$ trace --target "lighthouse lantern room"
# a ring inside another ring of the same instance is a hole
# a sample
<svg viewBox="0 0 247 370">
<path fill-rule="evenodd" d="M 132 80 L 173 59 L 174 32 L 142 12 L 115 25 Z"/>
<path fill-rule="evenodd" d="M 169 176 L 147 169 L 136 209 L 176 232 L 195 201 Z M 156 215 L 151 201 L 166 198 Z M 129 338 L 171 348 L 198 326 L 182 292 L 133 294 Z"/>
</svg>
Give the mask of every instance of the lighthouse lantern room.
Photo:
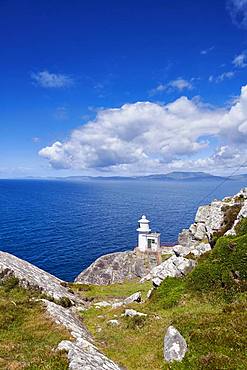
<svg viewBox="0 0 247 370">
<path fill-rule="evenodd" d="M 138 221 L 139 225 L 137 229 L 138 233 L 138 250 L 142 252 L 159 252 L 160 250 L 160 233 L 154 232 L 151 233 L 151 230 L 149 226 L 150 221 L 147 219 L 145 215 L 143 215 L 141 219 Z"/>
</svg>

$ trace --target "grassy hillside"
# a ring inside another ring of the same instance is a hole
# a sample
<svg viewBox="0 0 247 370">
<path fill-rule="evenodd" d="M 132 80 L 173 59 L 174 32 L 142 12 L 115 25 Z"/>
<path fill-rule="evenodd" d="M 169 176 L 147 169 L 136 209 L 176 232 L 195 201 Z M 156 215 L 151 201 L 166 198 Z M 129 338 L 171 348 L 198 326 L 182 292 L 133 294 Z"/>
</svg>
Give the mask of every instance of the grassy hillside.
<svg viewBox="0 0 247 370">
<path fill-rule="evenodd" d="M 55 352 L 54 349 L 61 340 L 69 338 L 68 333 L 60 327 L 58 327 L 48 318 L 42 305 L 34 300 L 35 294 L 18 286 L 18 281 L 14 278 L 10 278 L 0 286 L 0 369 L 9 370 L 25 369 L 32 370 L 41 369 L 48 370 L 64 370 L 68 368 L 67 361 L 65 354 Z"/>
<path fill-rule="evenodd" d="M 133 304 L 128 306 L 148 314 L 147 318 L 127 318 L 120 316 L 124 312 L 124 308 L 113 309 L 109 308 L 92 308 L 83 314 L 84 321 L 96 338 L 97 344 L 106 354 L 125 368 L 129 370 L 196 369 L 247 369 L 246 345 L 247 331 L 247 221 L 239 229 L 239 235 L 235 238 L 223 237 L 218 240 L 213 251 L 202 257 L 193 272 L 183 279 L 167 278 L 154 293 L 151 299 L 143 304 Z M 182 363 L 165 364 L 163 360 L 163 340 L 166 328 L 171 324 L 175 326 L 185 338 L 188 344 L 189 350 Z M 131 283 L 105 287 L 89 287 L 86 292 L 82 290 L 81 294 L 96 300 L 109 299 L 118 295 L 122 297 L 124 292 L 129 294 L 141 289 L 146 292 L 150 286 L 134 282 L 131 290 Z M 108 320 L 118 318 L 120 325 L 115 327 L 110 326 Z"/>
</svg>

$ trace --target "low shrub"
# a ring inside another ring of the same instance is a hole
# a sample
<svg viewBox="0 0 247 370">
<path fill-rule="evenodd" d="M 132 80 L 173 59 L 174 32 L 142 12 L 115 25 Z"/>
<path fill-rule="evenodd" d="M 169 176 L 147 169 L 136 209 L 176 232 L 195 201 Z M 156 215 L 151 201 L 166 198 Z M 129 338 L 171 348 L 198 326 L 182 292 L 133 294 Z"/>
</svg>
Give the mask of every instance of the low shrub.
<svg viewBox="0 0 247 370">
<path fill-rule="evenodd" d="M 68 308 L 72 306 L 73 305 L 71 301 L 68 297 L 62 297 L 60 298 L 55 302 L 65 308 Z"/>
<path fill-rule="evenodd" d="M 167 277 L 158 288 L 154 290 L 150 299 L 153 304 L 163 308 L 163 309 L 167 309 L 177 305 L 185 291 L 185 282 L 183 279 L 179 278 Z"/>
<path fill-rule="evenodd" d="M 226 293 L 232 294 L 238 291 L 245 291 L 247 288 L 247 234 L 237 238 L 227 237 L 221 237 L 217 242 L 212 252 L 207 259 L 200 261 L 197 267 L 188 275 L 187 280 L 188 286 L 190 289 L 203 292 L 204 291 L 224 289 Z"/>
<path fill-rule="evenodd" d="M 13 289 L 19 285 L 19 279 L 14 276 L 10 276 L 8 277 L 3 279 L 1 283 L 1 284 L 3 287 L 6 293 L 7 292 L 8 292 Z"/>
<path fill-rule="evenodd" d="M 247 217 L 243 218 L 242 218 L 235 227 L 235 229 L 237 236 L 243 236 L 241 235 L 247 234 Z"/>
<path fill-rule="evenodd" d="M 144 316 L 135 316 L 127 318 L 127 329 L 132 329 L 134 330 L 139 329 L 144 327 L 146 322 L 146 317 Z"/>
</svg>

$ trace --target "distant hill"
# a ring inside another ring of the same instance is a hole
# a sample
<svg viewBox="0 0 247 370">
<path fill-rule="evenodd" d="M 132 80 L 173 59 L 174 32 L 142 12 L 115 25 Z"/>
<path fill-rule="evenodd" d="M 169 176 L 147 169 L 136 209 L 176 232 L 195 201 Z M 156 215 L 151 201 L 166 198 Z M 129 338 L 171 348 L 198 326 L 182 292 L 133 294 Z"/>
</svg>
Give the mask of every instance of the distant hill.
<svg viewBox="0 0 247 370">
<path fill-rule="evenodd" d="M 145 176 L 143 178 L 149 179 L 164 180 L 174 180 L 178 181 L 193 180 L 205 180 L 212 179 L 216 180 L 217 179 L 222 180 L 225 178 L 220 176 L 215 176 L 207 173 L 201 172 L 183 172 L 175 171 L 165 174 L 161 174 Z"/>
<path fill-rule="evenodd" d="M 115 176 L 111 176 L 107 177 L 99 176 L 95 177 L 89 176 L 72 176 L 61 178 L 56 178 L 57 180 L 70 181 L 83 182 L 93 180 L 102 180 L 106 181 L 110 180 L 117 181 L 130 180 L 137 181 L 148 180 L 171 181 L 189 181 L 212 180 L 224 180 L 226 177 L 216 176 L 202 172 L 183 172 L 175 171 L 165 174 L 156 174 L 144 176 L 135 176 L 131 177 Z M 247 174 L 246 177 L 247 180 Z"/>
<path fill-rule="evenodd" d="M 231 178 L 231 179 L 239 181 L 247 181 L 247 174 L 239 174 L 241 175 L 236 175 L 232 177 Z"/>
</svg>

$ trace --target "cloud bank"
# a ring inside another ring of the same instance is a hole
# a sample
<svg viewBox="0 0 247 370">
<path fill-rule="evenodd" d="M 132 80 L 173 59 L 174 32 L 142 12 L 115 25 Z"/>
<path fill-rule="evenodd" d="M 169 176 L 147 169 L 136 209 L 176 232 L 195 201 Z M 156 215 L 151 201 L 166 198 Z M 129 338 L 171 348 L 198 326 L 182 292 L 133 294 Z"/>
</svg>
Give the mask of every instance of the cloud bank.
<svg viewBox="0 0 247 370">
<path fill-rule="evenodd" d="M 91 169 L 119 174 L 136 174 L 164 172 L 169 170 L 182 169 L 206 170 L 212 172 L 229 168 L 234 168 L 247 158 L 246 148 L 247 134 L 247 86 L 244 86 L 237 102 L 229 109 L 210 108 L 202 103 L 197 99 L 190 100 L 184 96 L 171 103 L 164 105 L 148 102 L 139 102 L 132 104 L 126 104 L 119 108 L 102 110 L 98 112 L 95 120 L 89 121 L 79 128 L 74 130 L 67 141 L 63 142 L 58 141 L 40 150 L 39 154 L 48 160 L 52 167 L 59 169 L 73 169 L 86 171 Z"/>
</svg>

